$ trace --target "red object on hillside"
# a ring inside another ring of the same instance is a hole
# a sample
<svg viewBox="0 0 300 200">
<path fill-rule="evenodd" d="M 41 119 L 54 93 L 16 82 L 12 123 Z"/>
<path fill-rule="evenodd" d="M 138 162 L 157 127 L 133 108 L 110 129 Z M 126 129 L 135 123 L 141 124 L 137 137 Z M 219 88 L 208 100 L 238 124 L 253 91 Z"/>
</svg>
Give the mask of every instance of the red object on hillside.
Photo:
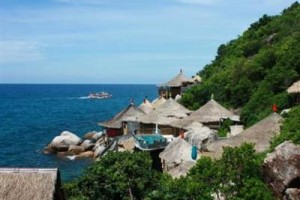
<svg viewBox="0 0 300 200">
<path fill-rule="evenodd" d="M 276 104 L 273 104 L 272 107 L 273 112 L 277 112 L 278 109 Z"/>
</svg>

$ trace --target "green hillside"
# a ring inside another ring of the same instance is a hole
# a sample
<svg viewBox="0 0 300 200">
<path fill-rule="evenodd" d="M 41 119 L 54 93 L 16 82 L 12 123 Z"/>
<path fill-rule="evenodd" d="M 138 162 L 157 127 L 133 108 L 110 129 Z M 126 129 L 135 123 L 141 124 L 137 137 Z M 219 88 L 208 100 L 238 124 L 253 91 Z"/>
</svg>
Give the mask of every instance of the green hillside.
<svg viewBox="0 0 300 200">
<path fill-rule="evenodd" d="M 191 109 L 195 109 L 207 102 L 211 95 L 214 94 L 215 99 L 228 107 L 243 109 L 241 115 L 242 119 L 248 126 L 265 117 L 271 112 L 271 105 L 275 103 L 280 110 L 290 106 L 292 102 L 286 91 L 287 87 L 300 78 L 300 6 L 297 1 L 287 9 L 283 11 L 281 15 L 275 16 L 269 16 L 265 15 L 258 20 L 260 21 L 251 24 L 249 29 L 236 39 L 219 46 L 215 60 L 210 64 L 206 65 L 203 70 L 199 72 L 203 82 L 197 86 L 193 87 L 183 95 L 182 102 L 185 106 Z"/>
</svg>

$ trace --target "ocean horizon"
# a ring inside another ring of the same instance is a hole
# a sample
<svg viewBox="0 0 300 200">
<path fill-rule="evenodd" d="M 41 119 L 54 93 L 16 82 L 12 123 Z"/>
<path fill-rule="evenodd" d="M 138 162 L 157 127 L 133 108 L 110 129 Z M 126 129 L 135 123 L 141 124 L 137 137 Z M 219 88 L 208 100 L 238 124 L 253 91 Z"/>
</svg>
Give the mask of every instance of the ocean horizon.
<svg viewBox="0 0 300 200">
<path fill-rule="evenodd" d="M 61 158 L 54 155 L 44 155 L 42 152 L 43 148 L 56 136 L 66 130 L 71 132 L 81 137 L 86 133 L 92 131 L 101 131 L 102 129 L 97 123 L 111 118 L 116 114 L 127 107 L 133 100 L 136 105 L 140 105 L 145 97 L 151 101 L 157 98 L 157 87 L 153 84 L 55 84 L 40 84 L 2 83 L 0 86 L 0 147 L 1 152 L 0 157 L 0 167 L 31 168 L 59 168 L 61 172 L 62 178 L 65 181 L 78 177 L 81 173 L 92 161 L 88 159 L 72 161 L 65 158 Z M 102 90 L 113 95 L 111 99 L 89 99 L 87 97 L 90 92 L 101 92 Z"/>
</svg>

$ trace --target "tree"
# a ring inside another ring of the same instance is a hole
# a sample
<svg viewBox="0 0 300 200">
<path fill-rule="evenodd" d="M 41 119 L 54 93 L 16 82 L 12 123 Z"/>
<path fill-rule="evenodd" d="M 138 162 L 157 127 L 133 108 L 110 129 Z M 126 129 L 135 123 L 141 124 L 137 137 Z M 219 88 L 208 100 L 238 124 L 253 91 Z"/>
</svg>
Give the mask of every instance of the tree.
<svg viewBox="0 0 300 200">
<path fill-rule="evenodd" d="M 125 152 L 121 153 L 109 153 L 98 161 L 92 164 L 83 174 L 81 178 L 73 183 L 78 188 L 77 190 L 70 190 L 73 187 L 69 188 L 70 193 L 70 196 L 80 197 L 90 199 L 142 199 L 150 192 L 158 187 L 160 175 L 156 171 L 151 168 L 151 157 L 146 153 L 137 152 L 133 153 Z"/>
</svg>

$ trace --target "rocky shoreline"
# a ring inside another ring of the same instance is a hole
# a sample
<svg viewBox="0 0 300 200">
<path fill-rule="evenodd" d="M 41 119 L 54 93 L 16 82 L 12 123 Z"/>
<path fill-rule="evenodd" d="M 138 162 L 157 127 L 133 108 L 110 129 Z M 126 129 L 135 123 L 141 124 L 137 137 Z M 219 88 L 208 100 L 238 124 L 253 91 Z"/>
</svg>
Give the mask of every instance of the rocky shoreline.
<svg viewBox="0 0 300 200">
<path fill-rule="evenodd" d="M 120 151 L 118 152 L 127 151 L 133 151 L 134 147 L 135 147 L 134 143 L 134 139 L 130 136 L 124 136 L 113 138 L 108 138 L 106 134 L 102 132 L 98 132 L 94 131 L 86 133 L 83 138 L 78 137 L 77 135 L 68 131 L 64 131 L 59 135 L 57 136 L 44 148 L 43 153 L 46 154 L 55 154 L 58 156 L 65 157 L 72 160 L 87 158 L 97 159 L 99 158 L 109 151 Z"/>
</svg>

